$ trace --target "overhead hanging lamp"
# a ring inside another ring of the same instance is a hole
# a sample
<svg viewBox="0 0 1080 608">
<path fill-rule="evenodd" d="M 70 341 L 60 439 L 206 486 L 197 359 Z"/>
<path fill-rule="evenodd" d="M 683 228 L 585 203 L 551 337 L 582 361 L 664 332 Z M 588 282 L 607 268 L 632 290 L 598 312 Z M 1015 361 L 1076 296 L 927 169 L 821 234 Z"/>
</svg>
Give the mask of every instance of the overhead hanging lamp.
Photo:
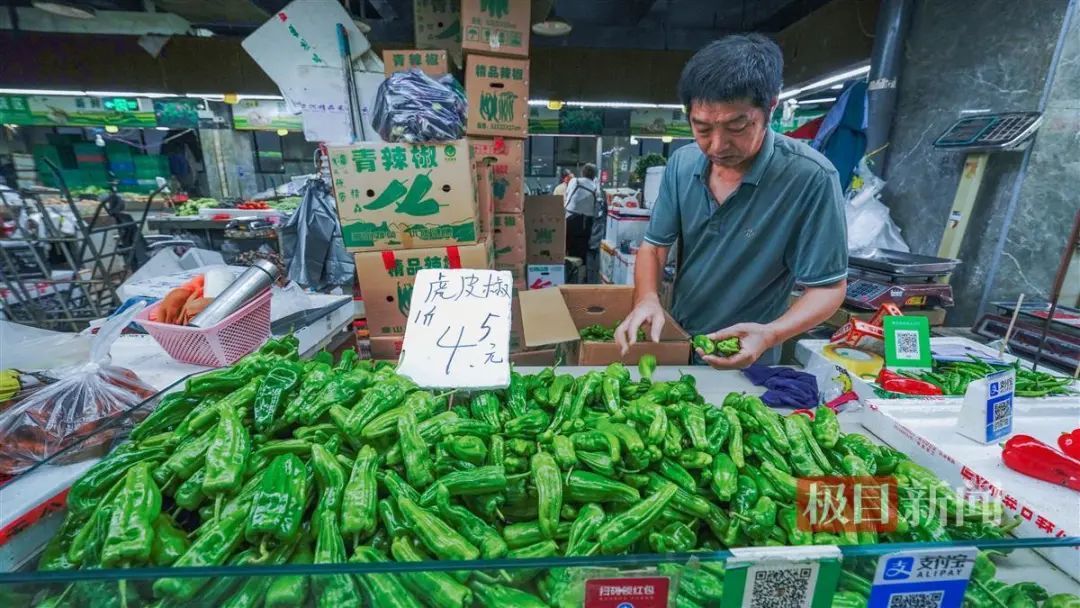
<svg viewBox="0 0 1080 608">
<path fill-rule="evenodd" d="M 532 24 L 531 28 L 533 33 L 543 36 L 555 37 L 568 35 L 572 31 L 572 26 L 569 22 L 558 15 L 552 1 L 552 8 L 547 17 L 543 20 Z"/>
</svg>

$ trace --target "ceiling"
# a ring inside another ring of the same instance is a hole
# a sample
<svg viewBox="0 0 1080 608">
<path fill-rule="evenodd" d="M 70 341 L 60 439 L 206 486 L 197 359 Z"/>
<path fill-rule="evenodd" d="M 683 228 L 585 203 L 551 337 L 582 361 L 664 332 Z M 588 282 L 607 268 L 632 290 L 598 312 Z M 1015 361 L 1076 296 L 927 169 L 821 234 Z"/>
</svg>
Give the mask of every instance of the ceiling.
<svg viewBox="0 0 1080 608">
<path fill-rule="evenodd" d="M 694 50 L 725 32 L 744 31 L 777 32 L 826 4 L 829 0 L 510 0 L 515 2 L 531 1 L 533 21 L 543 20 L 552 11 L 572 24 L 574 30 L 567 36 L 554 38 L 534 37 L 534 46 L 589 48 L 625 48 L 679 50 Z M 261 25 L 269 15 L 288 4 L 287 0 L 67 0 L 93 7 L 99 11 L 117 10 L 137 12 L 151 10 L 179 15 L 195 26 L 221 34 L 243 34 Z M 412 0 L 341 0 L 354 15 L 372 28 L 372 39 L 380 43 L 409 43 L 413 37 Z M 9 0 L 3 4 L 29 6 L 30 0 Z"/>
</svg>

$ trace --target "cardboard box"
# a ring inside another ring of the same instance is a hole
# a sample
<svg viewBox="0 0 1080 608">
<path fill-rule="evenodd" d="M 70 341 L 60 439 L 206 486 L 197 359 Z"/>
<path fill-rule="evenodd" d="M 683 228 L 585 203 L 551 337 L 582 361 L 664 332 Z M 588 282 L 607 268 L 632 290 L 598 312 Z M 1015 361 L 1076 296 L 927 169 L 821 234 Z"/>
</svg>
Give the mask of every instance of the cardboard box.
<svg viewBox="0 0 1080 608">
<path fill-rule="evenodd" d="M 613 283 L 613 279 L 615 267 L 616 253 L 614 246 L 606 240 L 601 241 L 599 256 L 599 272 L 601 280 L 606 283 Z"/>
<path fill-rule="evenodd" d="M 522 292 L 520 298 L 526 346 L 531 348 L 554 345 L 566 354 L 565 362 L 570 365 L 605 365 L 617 361 L 634 365 L 642 354 L 652 353 L 660 365 L 686 365 L 690 357 L 689 336 L 669 315 L 661 333 L 661 343 L 643 342 L 631 346 L 627 355 L 622 356 L 615 342 L 581 341 L 579 332 L 582 328 L 595 324 L 614 326 L 620 322 L 630 313 L 633 303 L 633 288 L 625 286 L 603 285 L 565 285 L 560 287 Z"/>
<path fill-rule="evenodd" d="M 466 92 L 468 103 L 468 114 L 466 132 L 471 136 L 480 136 L 526 138 L 528 123 L 529 61 L 478 55 L 468 55 L 466 70 Z"/>
<path fill-rule="evenodd" d="M 468 137 L 473 160 L 481 160 L 491 165 L 493 173 L 493 187 L 495 207 L 497 211 L 504 213 L 515 213 L 524 211 L 525 197 L 525 185 L 524 142 L 520 140 L 501 138 L 488 139 Z"/>
<path fill-rule="evenodd" d="M 395 72 L 419 69 L 425 73 L 437 78 L 448 73 L 447 50 L 415 49 L 408 50 L 383 50 L 384 73 L 388 77 Z"/>
<path fill-rule="evenodd" d="M 415 275 L 420 270 L 426 268 L 491 268 L 493 260 L 489 241 L 469 245 L 416 249 L 405 249 L 367 252 L 355 254 L 355 260 L 358 284 L 364 299 L 367 324 L 372 337 L 404 334 Z"/>
<path fill-rule="evenodd" d="M 604 239 L 613 244 L 614 248 L 621 249 L 628 247 L 639 247 L 643 239 L 651 218 L 651 211 L 646 209 L 624 208 L 611 208 L 608 212 Z"/>
<path fill-rule="evenodd" d="M 633 286 L 636 261 L 636 250 L 631 253 L 625 253 L 616 249 L 613 256 L 614 261 L 611 279 L 613 284 Z M 600 266 L 603 267 L 603 261 Z"/>
<path fill-rule="evenodd" d="M 519 366 L 527 366 L 548 367 L 556 364 L 557 349 L 541 349 L 539 350 L 531 350 L 511 353 L 510 358 L 512 364 Z"/>
<path fill-rule="evenodd" d="M 525 220 L 523 214 L 507 214 L 495 213 L 494 218 L 494 234 L 493 239 L 495 260 L 497 264 L 524 264 L 526 260 Z"/>
<path fill-rule="evenodd" d="M 561 264 L 565 261 L 566 247 L 566 215 L 562 197 L 553 195 L 527 196 L 525 208 L 526 244 L 527 263 L 532 264 Z"/>
<path fill-rule="evenodd" d="M 413 10 L 414 33 L 417 49 L 442 49 L 447 51 L 457 67 L 462 66 L 461 29 L 461 13 L 460 0 L 412 0 Z"/>
<path fill-rule="evenodd" d="M 466 50 L 499 55 L 528 56 L 531 26 L 530 17 L 531 3 L 527 0 L 461 0 L 462 48 Z"/>
<path fill-rule="evenodd" d="M 360 143 L 350 146 L 328 146 L 332 183 L 345 245 L 350 252 L 416 248 L 475 243 L 479 235 L 477 206 L 473 185 L 473 173 L 464 140 L 437 144 Z M 409 194 L 415 188 L 423 193 L 417 199 Z"/>
<path fill-rule="evenodd" d="M 497 270 L 503 270 L 511 272 L 515 291 L 520 292 L 527 289 L 527 278 L 526 265 L 523 263 L 516 263 L 512 264 L 506 263 L 500 263 L 496 261 L 493 267 Z"/>
<path fill-rule="evenodd" d="M 528 264 L 527 267 L 527 285 L 529 290 L 546 288 L 559 286 L 565 284 L 565 264 L 541 265 Z"/>
<path fill-rule="evenodd" d="M 474 168 L 476 194 L 478 209 L 478 220 L 482 239 L 492 240 L 494 225 L 494 216 L 495 212 L 492 185 L 492 170 L 491 166 L 481 161 L 474 161 Z"/>
<path fill-rule="evenodd" d="M 371 359 L 376 360 L 396 361 L 399 359 L 403 343 L 404 336 L 396 335 L 390 336 L 371 337 L 369 341 L 370 345 Z"/>
</svg>

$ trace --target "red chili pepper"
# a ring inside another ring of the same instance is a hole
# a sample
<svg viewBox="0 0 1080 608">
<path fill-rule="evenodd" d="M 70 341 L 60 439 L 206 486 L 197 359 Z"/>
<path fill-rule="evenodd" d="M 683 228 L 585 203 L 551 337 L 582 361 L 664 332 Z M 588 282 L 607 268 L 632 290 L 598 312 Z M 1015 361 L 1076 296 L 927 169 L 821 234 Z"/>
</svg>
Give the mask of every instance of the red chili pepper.
<svg viewBox="0 0 1080 608">
<path fill-rule="evenodd" d="M 942 395 L 942 389 L 934 384 L 921 380 L 900 375 L 882 367 L 876 379 L 876 383 L 884 389 L 890 392 L 913 395 Z"/>
<path fill-rule="evenodd" d="M 1002 460 L 1006 466 L 1025 475 L 1066 487 L 1080 493 L 1080 461 L 1055 450 L 1050 446 L 1031 436 L 1019 434 L 1010 438 L 1004 445 Z"/>
<path fill-rule="evenodd" d="M 797 409 L 792 412 L 794 414 L 800 414 L 804 415 L 810 419 L 811 421 L 814 420 L 814 414 L 813 410 L 805 409 Z"/>
<path fill-rule="evenodd" d="M 1058 438 L 1057 442 L 1062 452 L 1071 457 L 1080 460 L 1080 427 L 1068 433 L 1062 433 Z"/>
</svg>

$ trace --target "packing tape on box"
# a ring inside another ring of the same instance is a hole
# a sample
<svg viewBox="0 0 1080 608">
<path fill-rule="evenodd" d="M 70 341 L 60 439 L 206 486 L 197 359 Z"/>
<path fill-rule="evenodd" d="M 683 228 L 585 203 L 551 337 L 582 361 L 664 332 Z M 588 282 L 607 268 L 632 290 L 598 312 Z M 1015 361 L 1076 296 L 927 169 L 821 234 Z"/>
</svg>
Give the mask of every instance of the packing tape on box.
<svg viewBox="0 0 1080 608">
<path fill-rule="evenodd" d="M 445 249 L 448 261 L 448 267 L 451 269 L 462 269 L 461 256 L 458 246 L 447 246 Z M 395 251 L 387 250 L 380 253 L 381 254 L 385 269 L 389 271 L 395 267 L 396 261 Z"/>
<path fill-rule="evenodd" d="M 845 368 L 860 377 L 875 377 L 884 365 L 884 359 L 878 354 L 855 349 L 847 346 L 832 344 L 823 346 L 822 353 L 827 359 L 837 362 Z"/>
</svg>

